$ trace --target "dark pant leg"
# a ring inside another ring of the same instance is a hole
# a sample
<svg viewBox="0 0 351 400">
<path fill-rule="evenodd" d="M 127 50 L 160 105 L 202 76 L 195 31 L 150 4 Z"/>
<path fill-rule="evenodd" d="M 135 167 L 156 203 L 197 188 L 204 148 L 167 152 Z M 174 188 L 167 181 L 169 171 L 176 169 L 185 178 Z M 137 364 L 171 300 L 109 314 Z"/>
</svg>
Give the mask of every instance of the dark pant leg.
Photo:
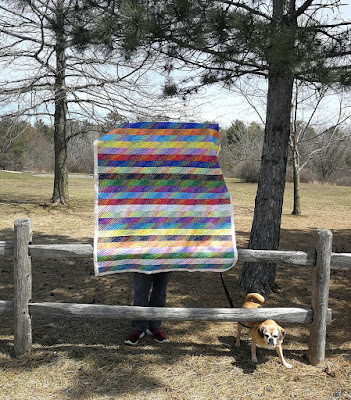
<svg viewBox="0 0 351 400">
<path fill-rule="evenodd" d="M 139 273 L 133 273 L 134 289 L 134 297 L 133 306 L 143 306 L 145 307 L 149 305 L 149 293 L 151 288 L 152 280 L 152 276 L 147 274 Z M 149 321 L 140 320 L 132 321 L 132 330 L 138 330 L 142 331 L 146 330 Z"/>
<path fill-rule="evenodd" d="M 164 307 L 166 302 L 167 288 L 168 283 L 170 278 L 171 272 L 164 272 L 160 273 L 152 274 L 152 291 L 149 302 L 149 307 Z M 149 327 L 153 329 L 161 327 L 162 320 L 158 320 L 156 321 L 149 321 Z"/>
</svg>

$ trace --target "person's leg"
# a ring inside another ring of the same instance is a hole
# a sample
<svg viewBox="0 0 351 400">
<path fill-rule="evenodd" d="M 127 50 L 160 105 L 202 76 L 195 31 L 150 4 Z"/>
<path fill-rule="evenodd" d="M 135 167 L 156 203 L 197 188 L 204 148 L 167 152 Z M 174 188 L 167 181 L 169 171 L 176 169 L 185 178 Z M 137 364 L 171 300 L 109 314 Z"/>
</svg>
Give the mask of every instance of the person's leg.
<svg viewBox="0 0 351 400">
<path fill-rule="evenodd" d="M 157 273 L 152 275 L 152 282 L 153 282 L 151 295 L 148 303 L 150 307 L 164 307 L 166 303 L 167 287 L 170 278 L 171 272 L 163 272 L 161 273 Z M 158 320 L 156 321 L 149 321 L 149 329 L 155 329 L 160 328 L 162 321 Z"/>
<path fill-rule="evenodd" d="M 133 306 L 143 306 L 145 307 L 149 305 L 149 293 L 151 288 L 152 278 L 151 276 L 146 274 L 140 273 L 133 273 L 134 287 L 134 297 Z M 138 320 L 134 320 L 136 321 L 132 321 L 132 329 L 134 330 L 145 331 L 148 325 L 148 321 Z"/>
</svg>

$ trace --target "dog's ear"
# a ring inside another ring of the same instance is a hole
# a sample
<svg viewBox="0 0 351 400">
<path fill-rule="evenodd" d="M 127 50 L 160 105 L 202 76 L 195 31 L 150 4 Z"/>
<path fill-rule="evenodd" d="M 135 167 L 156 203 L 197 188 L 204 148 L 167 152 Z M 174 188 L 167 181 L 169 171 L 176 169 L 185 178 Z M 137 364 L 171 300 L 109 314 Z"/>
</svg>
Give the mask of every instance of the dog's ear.
<svg viewBox="0 0 351 400">
<path fill-rule="evenodd" d="M 285 330 L 281 329 L 280 328 L 279 333 L 278 340 L 282 340 L 284 339 L 286 334 Z"/>
<path fill-rule="evenodd" d="M 258 333 L 261 338 L 264 338 L 264 327 L 258 327 Z"/>
</svg>

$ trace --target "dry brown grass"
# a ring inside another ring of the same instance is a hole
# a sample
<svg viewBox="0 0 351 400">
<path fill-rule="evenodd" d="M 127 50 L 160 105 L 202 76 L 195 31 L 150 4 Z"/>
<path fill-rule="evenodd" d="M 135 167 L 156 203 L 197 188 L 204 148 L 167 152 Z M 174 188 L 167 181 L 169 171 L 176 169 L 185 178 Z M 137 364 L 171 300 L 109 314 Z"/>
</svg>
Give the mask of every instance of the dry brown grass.
<svg viewBox="0 0 351 400">
<path fill-rule="evenodd" d="M 249 339 L 245 337 L 240 348 L 234 347 L 235 327 L 233 323 L 191 322 L 164 322 L 164 330 L 170 335 L 170 344 L 158 345 L 146 337 L 136 349 L 125 346 L 123 340 L 130 327 L 129 321 L 33 319 L 33 356 L 19 360 L 13 359 L 13 322 L 11 318 L 3 318 L 0 322 L 0 399 L 22 400 L 59 399 L 158 399 L 219 399 L 351 399 L 351 373 L 350 352 L 351 346 L 349 301 L 351 297 L 351 270 L 334 269 L 331 276 L 330 301 L 334 319 L 328 326 L 326 361 L 315 368 L 307 364 L 305 355 L 308 344 L 308 325 L 283 326 L 289 332 L 284 347 L 285 358 L 294 366 L 291 370 L 284 369 L 274 352 L 258 349 L 259 364 L 254 367 L 249 361 L 250 356 Z M 52 207 L 43 202 L 51 197 L 52 179 L 4 173 L 0 173 L 0 240 L 11 240 L 14 220 L 20 217 L 32 218 L 35 243 L 93 242 L 93 179 L 70 179 L 71 205 L 65 208 Z M 131 274 L 122 274 L 94 278 L 92 260 L 33 260 L 33 301 L 47 301 L 116 304 L 132 304 Z M 288 184 L 283 215 L 281 249 L 305 250 L 314 248 L 314 228 L 328 228 L 334 230 L 333 251 L 351 252 L 351 188 L 303 184 L 302 203 L 304 215 L 300 217 L 290 216 L 292 192 Z M 183 307 L 228 307 L 218 274 L 174 273 L 169 288 L 168 305 Z M 310 306 L 311 269 L 301 267 L 277 266 L 277 282 L 282 290 L 266 297 L 267 306 Z M 238 245 L 243 248 L 247 242 L 252 219 L 256 186 L 228 180 L 228 185 L 233 194 Z M 0 300 L 12 299 L 12 259 L 0 258 Z M 240 264 L 224 276 L 236 306 L 242 303 L 244 294 L 237 285 Z"/>
</svg>

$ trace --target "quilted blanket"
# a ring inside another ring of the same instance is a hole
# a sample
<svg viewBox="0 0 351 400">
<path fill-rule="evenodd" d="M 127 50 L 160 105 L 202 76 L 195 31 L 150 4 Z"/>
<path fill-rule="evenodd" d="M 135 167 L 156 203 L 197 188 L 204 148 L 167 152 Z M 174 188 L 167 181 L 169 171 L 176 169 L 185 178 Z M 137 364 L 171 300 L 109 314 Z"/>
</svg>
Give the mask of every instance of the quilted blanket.
<svg viewBox="0 0 351 400">
<path fill-rule="evenodd" d="M 95 275 L 102 275 L 123 272 L 157 273 L 163 271 L 224 271 L 232 267 L 237 261 L 237 252 L 235 244 L 233 209 L 230 195 L 227 188 L 218 162 L 219 138 L 218 125 L 210 124 L 159 122 L 154 123 L 145 122 L 141 123 L 124 123 L 95 142 L 95 218 L 94 257 Z"/>
</svg>

